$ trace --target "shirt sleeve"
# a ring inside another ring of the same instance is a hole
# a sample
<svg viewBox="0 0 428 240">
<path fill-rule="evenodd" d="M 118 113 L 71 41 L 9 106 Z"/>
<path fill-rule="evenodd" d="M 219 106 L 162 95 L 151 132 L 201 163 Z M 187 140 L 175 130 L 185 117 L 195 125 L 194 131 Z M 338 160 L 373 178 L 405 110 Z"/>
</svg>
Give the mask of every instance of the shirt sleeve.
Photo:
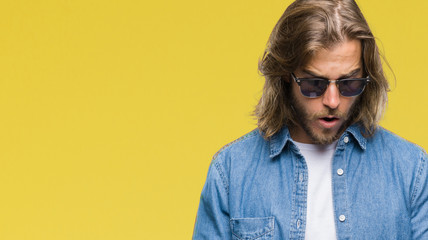
<svg viewBox="0 0 428 240">
<path fill-rule="evenodd" d="M 419 159 L 419 165 L 416 177 L 416 182 L 414 190 L 413 188 L 412 201 L 412 220 L 411 218 L 412 227 L 413 239 L 428 239 L 428 176 L 427 155 L 424 151 L 420 154 L 422 155 Z"/>
<path fill-rule="evenodd" d="M 209 169 L 207 178 L 201 194 L 200 201 L 193 234 L 193 240 L 197 240 L 208 239 L 212 240 L 217 239 L 227 240 L 231 238 L 229 219 L 228 192 L 228 182 L 226 176 L 225 178 L 224 170 L 218 161 L 214 160 Z"/>
</svg>

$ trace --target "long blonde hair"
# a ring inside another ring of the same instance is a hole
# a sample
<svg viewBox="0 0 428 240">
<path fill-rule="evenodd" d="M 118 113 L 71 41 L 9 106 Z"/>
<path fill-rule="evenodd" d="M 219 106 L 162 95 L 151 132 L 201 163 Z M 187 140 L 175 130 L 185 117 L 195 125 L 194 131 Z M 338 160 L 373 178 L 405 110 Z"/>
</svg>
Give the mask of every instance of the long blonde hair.
<svg viewBox="0 0 428 240">
<path fill-rule="evenodd" d="M 373 35 L 367 23 L 358 6 L 354 0 L 297 0 L 290 5 L 281 17 L 271 33 L 267 47 L 262 58 L 259 63 L 259 70 L 265 78 L 265 83 L 262 96 L 254 111 L 259 129 L 267 140 L 285 125 L 292 126 L 297 124 L 291 104 L 290 90 L 291 74 L 300 66 L 304 66 L 319 49 L 327 49 L 347 39 L 361 40 L 362 50 L 362 58 L 365 74 L 370 75 L 371 81 L 366 87 L 354 109 L 350 123 L 360 123 L 363 128 L 363 134 L 370 136 L 374 133 L 375 128 L 383 113 L 387 100 L 387 94 L 389 86 L 383 71 L 380 54 Z"/>
</svg>

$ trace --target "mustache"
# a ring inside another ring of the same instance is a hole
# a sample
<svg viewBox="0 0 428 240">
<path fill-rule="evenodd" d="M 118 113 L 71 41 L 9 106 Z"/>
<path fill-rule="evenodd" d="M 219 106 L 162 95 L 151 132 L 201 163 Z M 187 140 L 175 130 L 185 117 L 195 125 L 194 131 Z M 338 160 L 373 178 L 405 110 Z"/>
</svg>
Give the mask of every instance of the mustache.
<svg viewBox="0 0 428 240">
<path fill-rule="evenodd" d="M 323 111 L 315 113 L 310 114 L 309 117 L 311 119 L 315 119 L 322 118 L 328 116 L 333 116 L 337 118 L 344 118 L 348 116 L 344 113 L 336 109 L 324 109 Z"/>
</svg>

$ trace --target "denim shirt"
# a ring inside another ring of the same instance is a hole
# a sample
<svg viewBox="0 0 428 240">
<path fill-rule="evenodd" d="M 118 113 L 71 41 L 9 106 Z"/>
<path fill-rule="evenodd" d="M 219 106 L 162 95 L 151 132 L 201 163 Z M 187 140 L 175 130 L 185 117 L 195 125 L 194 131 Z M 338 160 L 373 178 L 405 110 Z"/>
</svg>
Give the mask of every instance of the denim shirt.
<svg viewBox="0 0 428 240">
<path fill-rule="evenodd" d="M 194 230 L 193 239 L 231 239 L 256 240 L 305 239 L 307 201 L 308 173 L 304 158 L 290 136 L 288 129 L 285 127 L 268 141 L 264 139 L 257 129 L 224 147 L 216 153 L 209 168 L 207 179 L 202 191 Z M 346 130 L 340 138 L 333 157 L 332 166 L 332 182 L 333 202 L 337 239 L 428 239 L 428 178 L 427 155 L 423 149 L 379 127 L 373 137 L 367 138 L 363 137 L 358 126 L 354 125 Z"/>
</svg>

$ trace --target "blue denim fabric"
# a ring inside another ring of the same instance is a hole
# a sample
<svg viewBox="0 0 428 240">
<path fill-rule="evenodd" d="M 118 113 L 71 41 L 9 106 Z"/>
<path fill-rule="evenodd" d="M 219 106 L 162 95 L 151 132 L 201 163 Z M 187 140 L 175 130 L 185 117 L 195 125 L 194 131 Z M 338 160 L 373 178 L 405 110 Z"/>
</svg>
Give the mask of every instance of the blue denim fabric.
<svg viewBox="0 0 428 240">
<path fill-rule="evenodd" d="M 255 239 L 259 240 L 272 239 L 305 239 L 308 173 L 305 160 L 291 138 L 287 127 L 283 129 L 267 141 L 255 130 L 226 146 L 215 155 L 209 169 L 207 179 L 202 191 L 194 231 L 193 239 L 239 239 L 246 240 Z M 428 178 L 427 155 L 423 149 L 379 127 L 374 136 L 366 139 L 361 134 L 358 126 L 354 125 L 346 130 L 339 140 L 332 164 L 332 184 L 334 211 L 337 239 L 428 239 Z"/>
</svg>

